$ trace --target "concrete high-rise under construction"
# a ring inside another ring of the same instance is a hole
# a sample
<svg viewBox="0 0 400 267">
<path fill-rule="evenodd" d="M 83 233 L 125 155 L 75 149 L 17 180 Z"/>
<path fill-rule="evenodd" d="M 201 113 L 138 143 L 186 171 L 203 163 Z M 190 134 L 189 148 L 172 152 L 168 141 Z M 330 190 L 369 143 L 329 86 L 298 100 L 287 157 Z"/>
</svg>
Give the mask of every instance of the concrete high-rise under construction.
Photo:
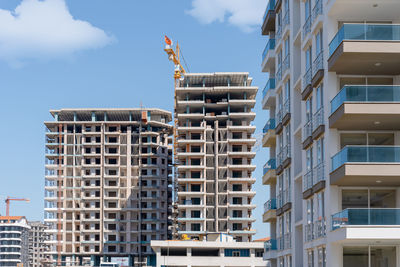
<svg viewBox="0 0 400 267">
<path fill-rule="evenodd" d="M 152 260 L 154 254 L 150 246 L 150 240 L 164 240 L 169 238 L 170 234 L 168 230 L 171 216 L 172 188 L 171 168 L 172 160 L 171 138 L 172 126 L 168 124 L 172 118 L 171 113 L 160 109 L 63 109 L 50 111 L 55 121 L 45 122 L 46 131 L 45 222 L 50 225 L 47 232 L 51 234 L 48 242 L 55 263 L 69 265 L 85 265 L 98 266 L 101 261 L 107 262 L 116 257 L 124 259 L 129 266 L 143 265 Z"/>
<path fill-rule="evenodd" d="M 256 179 L 251 176 L 255 166 L 251 162 L 256 153 L 251 150 L 256 141 L 252 136 L 256 128 L 251 123 L 255 117 L 255 113 L 251 111 L 255 104 L 255 99 L 258 88 L 251 85 L 252 81 L 248 73 L 186 73 L 183 79 L 179 80 L 176 90 L 177 148 L 176 152 L 178 196 L 178 234 L 187 234 L 191 239 L 200 238 L 203 234 L 215 232 L 226 233 L 233 235 L 236 241 L 250 241 L 252 236 L 256 232 L 251 227 L 253 220 L 252 211 L 256 206 L 251 203 L 255 193 L 251 188 Z"/>
</svg>

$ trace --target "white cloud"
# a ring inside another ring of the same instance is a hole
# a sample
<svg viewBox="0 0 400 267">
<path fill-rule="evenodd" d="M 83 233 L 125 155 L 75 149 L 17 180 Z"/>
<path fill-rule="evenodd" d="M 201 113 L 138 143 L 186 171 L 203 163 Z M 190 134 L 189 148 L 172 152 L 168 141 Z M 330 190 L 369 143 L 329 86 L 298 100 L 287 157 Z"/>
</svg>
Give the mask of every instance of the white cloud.
<svg viewBox="0 0 400 267">
<path fill-rule="evenodd" d="M 263 15 L 268 1 L 262 0 L 192 0 L 192 9 L 188 10 L 187 13 L 199 20 L 201 23 L 208 24 L 216 21 L 222 23 L 226 21 L 230 24 L 238 27 L 245 32 L 250 32 L 257 28 L 261 24 Z"/>
<path fill-rule="evenodd" d="M 65 0 L 23 0 L 14 11 L 0 9 L 0 59 L 6 60 L 12 64 L 21 64 L 23 61 L 31 59 L 46 59 L 66 57 L 74 53 L 82 50 L 100 48 L 110 43 L 114 39 L 100 29 L 93 26 L 89 22 L 74 19 L 70 13 L 66 4 Z"/>
</svg>

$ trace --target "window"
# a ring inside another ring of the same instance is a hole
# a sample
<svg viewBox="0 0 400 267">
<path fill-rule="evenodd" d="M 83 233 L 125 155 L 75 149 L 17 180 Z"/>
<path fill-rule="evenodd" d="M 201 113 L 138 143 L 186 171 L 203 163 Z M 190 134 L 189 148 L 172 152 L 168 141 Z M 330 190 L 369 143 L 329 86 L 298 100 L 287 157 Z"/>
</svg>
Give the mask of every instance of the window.
<svg viewBox="0 0 400 267">
<path fill-rule="evenodd" d="M 322 51 L 323 44 L 322 41 L 323 43 L 322 36 L 322 29 L 316 34 L 315 38 L 316 52 L 316 56 L 318 56 Z"/>
<path fill-rule="evenodd" d="M 311 68 L 312 64 L 312 46 L 309 46 L 305 52 L 305 56 L 306 70 L 307 71 Z"/>
<path fill-rule="evenodd" d="M 201 216 L 201 211 L 197 210 L 193 210 L 192 212 L 191 210 L 191 218 L 200 218 Z"/>
<path fill-rule="evenodd" d="M 322 247 L 318 248 L 318 267 L 326 267 L 326 249 L 325 247 Z"/>
<path fill-rule="evenodd" d="M 323 86 L 321 83 L 321 85 L 317 87 L 316 92 L 316 110 L 319 111 L 323 106 Z"/>
<path fill-rule="evenodd" d="M 193 224 L 192 222 L 191 227 L 191 231 L 200 231 L 201 228 L 199 223 L 195 223 Z"/>
<path fill-rule="evenodd" d="M 240 257 L 240 251 L 233 251 L 232 254 L 233 257 Z"/>
<path fill-rule="evenodd" d="M 312 120 L 312 97 L 310 97 L 306 100 L 305 105 L 306 103 L 306 122 L 311 122 Z"/>
<path fill-rule="evenodd" d="M 314 267 L 314 252 L 313 250 L 309 250 L 308 253 L 308 267 Z"/>
<path fill-rule="evenodd" d="M 395 190 L 385 189 L 342 189 L 342 209 L 353 208 L 396 208 L 396 197 Z"/>
<path fill-rule="evenodd" d="M 317 166 L 322 163 L 323 163 L 324 157 L 324 140 L 325 139 L 322 138 L 318 139 L 316 144 L 317 148 L 317 155 L 316 162 Z"/>
<path fill-rule="evenodd" d="M 308 20 L 310 18 L 311 14 L 311 5 L 310 0 L 306 0 L 305 3 L 305 20 Z"/>
<path fill-rule="evenodd" d="M 306 151 L 306 168 L 307 172 L 312 170 L 313 162 L 313 150 L 312 146 L 307 150 Z"/>
</svg>

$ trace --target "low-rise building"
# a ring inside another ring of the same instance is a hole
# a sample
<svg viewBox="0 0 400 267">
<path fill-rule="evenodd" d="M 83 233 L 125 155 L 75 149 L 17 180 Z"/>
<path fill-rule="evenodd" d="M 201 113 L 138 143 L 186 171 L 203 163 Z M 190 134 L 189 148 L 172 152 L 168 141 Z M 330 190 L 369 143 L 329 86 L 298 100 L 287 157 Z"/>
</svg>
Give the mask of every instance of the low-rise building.
<svg viewBox="0 0 400 267">
<path fill-rule="evenodd" d="M 247 266 L 252 267 L 267 266 L 267 261 L 263 261 L 263 242 L 236 242 L 230 235 L 215 233 L 217 234 L 207 234 L 202 237 L 202 241 L 192 240 L 181 240 L 151 241 L 151 246 L 156 254 L 156 267 L 166 266 L 170 267 L 185 266 L 191 267 L 204 266 Z"/>
<path fill-rule="evenodd" d="M 28 244 L 29 236 L 29 231 L 30 227 L 27 222 L 26 218 L 22 216 L 0 216 L 0 266 L 16 266 L 19 264 L 23 264 L 23 266 L 29 266 Z"/>
</svg>

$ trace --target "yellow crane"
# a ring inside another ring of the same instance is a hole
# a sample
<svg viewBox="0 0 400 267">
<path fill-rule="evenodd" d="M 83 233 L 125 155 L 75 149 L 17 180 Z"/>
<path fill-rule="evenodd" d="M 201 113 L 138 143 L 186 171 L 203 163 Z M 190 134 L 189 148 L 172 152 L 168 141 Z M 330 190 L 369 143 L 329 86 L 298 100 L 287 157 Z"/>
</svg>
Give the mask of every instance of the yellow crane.
<svg viewBox="0 0 400 267">
<path fill-rule="evenodd" d="M 174 165 L 173 163 L 174 169 L 174 205 L 175 213 L 177 206 L 177 191 L 178 187 L 177 182 L 177 172 L 176 168 L 177 162 L 177 128 L 178 124 L 177 113 L 176 109 L 177 103 L 176 89 L 178 86 L 179 80 L 183 78 L 186 72 L 180 61 L 181 52 L 178 43 L 176 44 L 175 51 L 173 47 L 173 42 L 166 36 L 164 36 L 165 42 L 165 47 L 164 51 L 168 54 L 168 59 L 174 63 L 174 126 L 173 133 L 174 147 L 173 151 L 174 157 Z M 176 239 L 178 237 L 176 232 L 174 228 L 174 235 Z"/>
</svg>

